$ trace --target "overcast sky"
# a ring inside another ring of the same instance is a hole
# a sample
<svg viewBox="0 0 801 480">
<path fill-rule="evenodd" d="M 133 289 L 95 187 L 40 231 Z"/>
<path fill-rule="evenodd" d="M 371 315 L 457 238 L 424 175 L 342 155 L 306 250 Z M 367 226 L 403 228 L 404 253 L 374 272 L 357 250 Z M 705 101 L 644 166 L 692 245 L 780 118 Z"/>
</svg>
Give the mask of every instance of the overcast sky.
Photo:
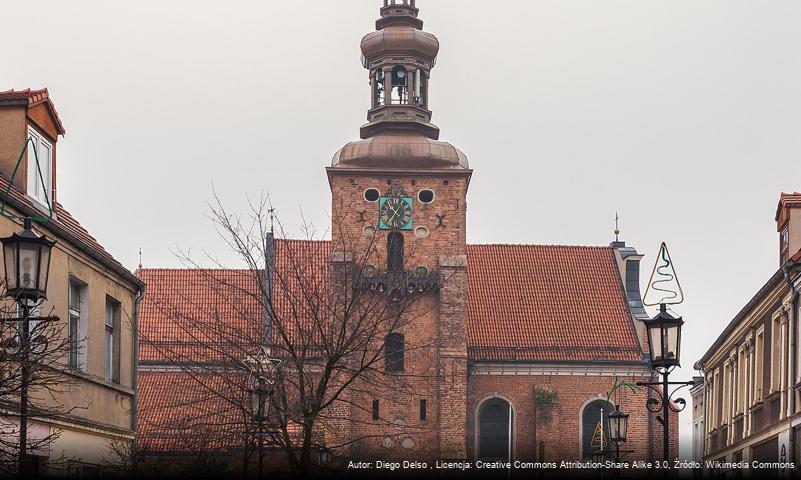
<svg viewBox="0 0 801 480">
<path fill-rule="evenodd" d="M 704 0 L 641 1 L 591 0 L 488 1 L 418 0 L 426 30 L 438 36 L 442 49 L 431 79 L 431 107 L 443 138 L 465 151 L 475 171 L 469 194 L 468 239 L 471 243 L 609 244 L 616 210 L 621 215 L 622 238 L 645 254 L 643 285 L 661 241 L 668 241 L 687 301 L 675 309 L 685 317 L 682 374 L 689 378 L 692 366 L 735 314 L 779 266 L 774 215 L 779 192 L 801 190 L 801 100 L 800 1 Z M 328 227 L 330 196 L 324 169 L 338 148 L 357 137 L 369 104 L 368 74 L 360 65 L 359 39 L 373 29 L 381 0 L 210 2 L 168 0 L 123 1 L 7 2 L 3 6 L 1 88 L 48 87 L 68 133 L 58 145 L 58 199 L 127 267 L 136 268 L 140 246 L 145 267 L 181 266 L 171 251 L 177 247 L 209 250 L 234 265 L 206 217 L 213 186 L 231 209 L 244 209 L 246 195 L 269 193 L 290 231 L 297 231 L 300 210 L 324 232 Z M 682 437 L 689 440 L 689 415 L 684 415 Z"/>
</svg>

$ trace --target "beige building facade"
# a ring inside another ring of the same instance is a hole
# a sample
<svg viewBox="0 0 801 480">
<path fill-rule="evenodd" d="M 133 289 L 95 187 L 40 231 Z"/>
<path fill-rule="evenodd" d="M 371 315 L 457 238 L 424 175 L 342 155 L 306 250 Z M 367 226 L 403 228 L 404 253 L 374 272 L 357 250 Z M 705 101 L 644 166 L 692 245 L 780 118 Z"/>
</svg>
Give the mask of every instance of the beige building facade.
<svg viewBox="0 0 801 480">
<path fill-rule="evenodd" d="M 112 445 L 122 446 L 134 440 L 137 343 L 135 334 L 139 303 L 144 291 L 144 283 L 118 262 L 57 202 L 57 141 L 66 133 L 46 89 L 0 92 L 0 180 L 6 212 L 18 218 L 30 217 L 51 218 L 34 224 L 37 233 L 57 242 L 53 248 L 46 301 L 38 308 L 39 316 L 58 316 L 60 339 L 48 339 L 50 345 L 62 344 L 65 350 L 51 366 L 59 372 L 64 381 L 45 390 L 38 386 L 31 391 L 30 443 L 36 445 L 27 461 L 43 474 L 91 475 L 114 470 L 121 459 L 110 451 Z M 19 428 L 19 397 L 15 395 L 0 396 L 0 435 L 7 441 L 16 436 Z M 0 217 L 0 237 L 22 231 L 22 221 Z"/>
<path fill-rule="evenodd" d="M 704 406 L 704 459 L 728 462 L 768 463 L 781 469 L 789 469 L 791 464 L 801 462 L 801 357 L 798 350 L 801 345 L 801 332 L 799 328 L 799 292 L 801 288 L 801 193 L 781 194 L 776 216 L 779 239 L 779 268 L 730 323 L 695 367 L 703 372 L 704 386 L 702 402 Z"/>
</svg>

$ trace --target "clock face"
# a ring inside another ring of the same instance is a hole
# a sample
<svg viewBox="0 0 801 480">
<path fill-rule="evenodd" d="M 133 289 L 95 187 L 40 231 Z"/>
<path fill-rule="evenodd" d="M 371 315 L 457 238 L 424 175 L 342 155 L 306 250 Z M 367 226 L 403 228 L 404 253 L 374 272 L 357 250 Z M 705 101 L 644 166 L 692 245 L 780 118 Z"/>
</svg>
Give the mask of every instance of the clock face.
<svg viewBox="0 0 801 480">
<path fill-rule="evenodd" d="M 413 210 L 411 197 L 381 197 L 379 203 L 379 228 L 386 230 L 412 230 L 412 222 Z"/>
</svg>

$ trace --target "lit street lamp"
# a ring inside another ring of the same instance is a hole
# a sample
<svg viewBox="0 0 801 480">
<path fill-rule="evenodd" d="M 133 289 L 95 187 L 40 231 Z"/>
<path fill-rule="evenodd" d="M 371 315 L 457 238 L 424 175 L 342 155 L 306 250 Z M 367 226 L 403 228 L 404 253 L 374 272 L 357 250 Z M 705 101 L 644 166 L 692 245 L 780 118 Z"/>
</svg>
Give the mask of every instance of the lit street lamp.
<svg viewBox="0 0 801 480">
<path fill-rule="evenodd" d="M 21 367 L 20 406 L 20 419 L 18 471 L 20 478 L 24 478 L 27 452 L 28 389 L 30 381 L 30 317 L 32 309 L 46 298 L 51 252 L 55 242 L 37 234 L 32 230 L 32 221 L 30 217 L 24 219 L 24 230 L 20 233 L 15 233 L 8 237 L 2 238 L 6 287 L 6 295 L 14 300 L 21 308 L 22 318 L 12 320 L 21 323 L 19 356 Z"/>
</svg>

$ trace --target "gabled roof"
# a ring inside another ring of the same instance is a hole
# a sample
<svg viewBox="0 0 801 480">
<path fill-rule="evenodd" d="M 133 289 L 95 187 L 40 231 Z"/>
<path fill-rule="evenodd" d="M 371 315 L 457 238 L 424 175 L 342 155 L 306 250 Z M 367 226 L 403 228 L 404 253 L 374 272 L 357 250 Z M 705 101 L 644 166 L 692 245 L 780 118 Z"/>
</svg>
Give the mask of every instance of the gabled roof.
<svg viewBox="0 0 801 480">
<path fill-rule="evenodd" d="M 634 327 L 632 316 L 628 309 L 613 249 L 608 247 L 525 245 L 468 245 L 468 277 L 469 281 L 467 326 L 469 357 L 475 360 L 518 361 L 641 361 L 643 355 Z"/>
<path fill-rule="evenodd" d="M 136 274 L 148 285 L 141 307 L 140 333 L 141 337 L 140 358 L 142 362 L 183 361 L 218 361 L 233 357 L 240 359 L 258 352 L 248 351 L 263 336 L 265 312 L 261 297 L 268 287 L 263 281 L 264 270 L 208 269 L 139 269 Z M 275 272 L 272 281 L 274 314 L 285 320 L 287 335 L 298 335 L 297 329 L 303 328 L 304 307 L 308 307 L 308 302 L 297 297 L 312 291 L 326 291 L 330 256 L 330 241 L 279 240 L 275 242 L 274 253 Z M 241 351 L 231 351 L 234 346 L 240 347 Z"/>
<path fill-rule="evenodd" d="M 612 247 L 577 247 L 530 245 L 469 245 L 468 250 L 468 311 L 465 319 L 470 359 L 497 361 L 615 361 L 620 362 L 641 361 L 643 354 L 634 327 L 634 321 L 628 308 Z M 198 350 L 192 339 L 209 340 L 204 332 L 193 331 L 190 319 L 228 319 L 233 331 L 245 332 L 259 339 L 263 318 L 258 299 L 260 271 L 234 270 L 178 270 L 142 269 L 139 274 L 149 287 L 142 305 L 141 325 L 142 341 L 141 357 L 143 361 L 160 361 L 158 348 L 180 348 L 185 358 L 210 359 L 216 354 Z M 303 277 L 325 277 L 330 257 L 330 242 L 318 242 L 277 240 L 275 244 L 276 271 L 284 271 L 299 260 L 310 269 Z M 297 297 L 313 288 L 327 288 L 324 280 L 315 280 L 314 287 L 283 281 L 277 277 L 273 279 L 275 309 L 290 316 L 292 308 L 302 308 L 305 301 Z"/>
<path fill-rule="evenodd" d="M 27 105 L 29 108 L 44 103 L 51 114 L 54 123 L 59 134 L 62 135 L 66 134 L 63 124 L 60 119 L 54 104 L 50 98 L 47 88 L 33 90 L 29 89 L 17 90 L 12 89 L 4 91 L 0 91 L 0 105 Z"/>
<path fill-rule="evenodd" d="M 113 257 L 60 203 L 55 202 L 53 206 L 53 219 L 40 226 L 50 230 L 61 239 L 69 242 L 74 246 L 138 287 L 143 288 L 144 284 L 129 270 Z M 9 180 L 0 174 L 0 200 L 6 201 L 10 206 L 26 215 L 35 216 L 46 216 L 48 212 L 43 212 L 40 208 L 36 207 L 28 196 L 12 184 L 8 197 L 4 195 L 9 186 Z M 38 224 L 34 224 L 34 228 L 38 228 Z"/>
</svg>

